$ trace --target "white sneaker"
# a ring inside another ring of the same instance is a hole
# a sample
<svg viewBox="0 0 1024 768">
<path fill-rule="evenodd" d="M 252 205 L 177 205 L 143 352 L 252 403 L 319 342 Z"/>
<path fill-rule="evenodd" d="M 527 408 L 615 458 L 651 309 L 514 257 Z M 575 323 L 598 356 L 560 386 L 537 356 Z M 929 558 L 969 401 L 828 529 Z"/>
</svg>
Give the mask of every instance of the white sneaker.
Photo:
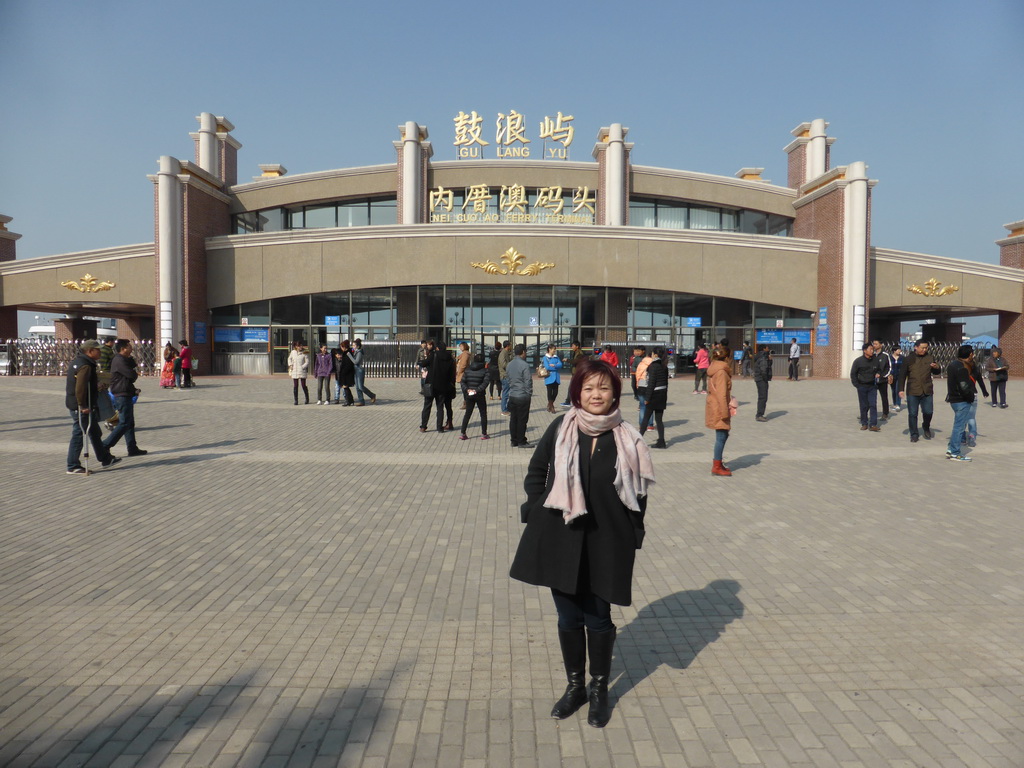
<svg viewBox="0 0 1024 768">
<path fill-rule="evenodd" d="M 316 403 L 318 406 L 323 404 L 321 400 L 318 400 Z"/>
</svg>

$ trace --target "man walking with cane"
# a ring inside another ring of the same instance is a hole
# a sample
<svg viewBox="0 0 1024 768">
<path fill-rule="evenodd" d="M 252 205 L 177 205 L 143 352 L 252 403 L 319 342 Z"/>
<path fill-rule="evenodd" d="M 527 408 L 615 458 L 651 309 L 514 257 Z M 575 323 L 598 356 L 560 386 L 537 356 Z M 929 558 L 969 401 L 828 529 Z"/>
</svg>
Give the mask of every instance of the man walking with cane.
<svg viewBox="0 0 1024 768">
<path fill-rule="evenodd" d="M 97 362 L 100 356 L 100 343 L 95 340 L 87 340 L 81 345 L 79 354 L 69 367 L 66 379 L 66 406 L 72 418 L 72 433 L 67 456 L 67 474 L 88 475 L 88 466 L 83 467 L 79 460 L 84 446 L 87 465 L 89 456 L 85 440 L 86 434 L 94 449 L 96 457 L 105 469 L 119 462 L 103 444 L 99 423 Z"/>
</svg>

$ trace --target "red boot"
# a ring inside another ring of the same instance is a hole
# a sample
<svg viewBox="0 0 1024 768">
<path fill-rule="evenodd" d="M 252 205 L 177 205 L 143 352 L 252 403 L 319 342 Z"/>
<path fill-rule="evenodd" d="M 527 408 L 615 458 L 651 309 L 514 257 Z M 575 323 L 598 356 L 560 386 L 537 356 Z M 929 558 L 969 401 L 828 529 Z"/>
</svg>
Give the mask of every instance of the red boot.
<svg viewBox="0 0 1024 768">
<path fill-rule="evenodd" d="M 712 474 L 720 476 L 732 476 L 732 472 L 719 460 L 714 460 L 713 463 Z"/>
</svg>

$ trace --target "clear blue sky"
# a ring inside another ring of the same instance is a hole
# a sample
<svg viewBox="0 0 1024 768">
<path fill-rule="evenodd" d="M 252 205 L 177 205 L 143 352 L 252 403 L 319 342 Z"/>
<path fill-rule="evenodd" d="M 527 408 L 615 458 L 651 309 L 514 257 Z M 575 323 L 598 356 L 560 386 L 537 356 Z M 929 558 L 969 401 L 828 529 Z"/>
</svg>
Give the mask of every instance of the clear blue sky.
<svg viewBox="0 0 1024 768">
<path fill-rule="evenodd" d="M 475 110 L 488 119 L 514 108 L 532 123 L 559 110 L 575 116 L 574 159 L 589 160 L 597 130 L 615 121 L 630 127 L 634 163 L 729 175 L 745 166 L 764 166 L 766 178 L 784 185 L 790 129 L 820 116 L 831 123 L 833 166 L 864 160 L 874 180 L 872 243 L 878 246 L 995 263 L 1004 223 L 1023 219 L 1024 4 L 1021 0 L 806 2 L 743 0 L 723 2 L 468 3 L 137 0 L 0 0 L 0 68 L 4 107 L 0 124 L 0 212 L 13 217 L 20 258 L 153 241 L 152 183 L 160 154 L 191 160 L 195 115 L 207 110 L 232 120 L 240 143 L 239 180 L 258 175 L 258 163 L 282 163 L 293 173 L 395 161 L 396 126 L 412 119 L 429 128 L 437 159 L 454 159 L 452 119 L 459 110 Z"/>
</svg>

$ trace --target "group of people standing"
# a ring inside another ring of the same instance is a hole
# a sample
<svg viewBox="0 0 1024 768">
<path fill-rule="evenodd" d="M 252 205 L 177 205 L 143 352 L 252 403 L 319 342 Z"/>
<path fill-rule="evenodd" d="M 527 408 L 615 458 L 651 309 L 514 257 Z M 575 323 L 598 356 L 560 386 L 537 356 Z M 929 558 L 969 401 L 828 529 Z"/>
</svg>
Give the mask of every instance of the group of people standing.
<svg viewBox="0 0 1024 768">
<path fill-rule="evenodd" d="M 340 404 L 344 406 L 365 406 L 367 396 L 372 404 L 376 402 L 376 395 L 365 386 L 364 356 L 361 338 L 351 342 L 347 339 L 332 351 L 326 344 L 321 344 L 313 362 L 313 374 L 317 380 L 317 405 Z M 302 341 L 295 341 L 292 346 L 287 362 L 288 372 L 292 380 L 293 404 L 299 405 L 298 392 L 301 385 L 306 405 L 310 402 L 309 392 L 306 381 L 309 375 L 310 363 L 309 353 Z M 334 382 L 334 396 L 331 400 L 331 380 L 333 376 Z M 358 402 L 351 392 L 355 389 Z"/>
<path fill-rule="evenodd" d="M 882 349 L 880 339 L 863 344 L 861 357 L 854 360 L 849 378 L 858 391 L 860 429 L 879 432 L 876 395 L 881 395 L 883 409 L 882 420 L 889 417 L 888 390 L 893 392 L 893 413 L 898 413 L 906 399 L 910 442 L 917 443 L 922 434 L 927 441 L 933 438 L 932 427 L 934 389 L 933 376 L 942 372 L 941 368 L 930 353 L 930 343 L 925 340 L 917 340 L 905 360 L 899 347 L 893 348 L 891 355 Z M 953 411 L 954 418 L 946 453 L 947 459 L 969 463 L 972 459 L 962 453 L 963 446 L 975 447 L 978 434 L 976 416 L 979 402 L 978 390 L 987 398 L 989 393 L 984 376 L 976 360 L 974 347 L 965 343 L 957 349 L 956 358 L 946 367 L 947 401 Z M 991 407 L 1006 407 L 1005 388 L 1009 367 L 999 347 L 993 347 L 986 364 L 992 386 Z M 921 429 L 917 428 L 919 412 L 921 416 Z"/>
<path fill-rule="evenodd" d="M 160 388 L 171 388 L 175 389 L 192 388 L 194 384 L 192 374 L 194 363 L 191 349 L 186 339 L 179 340 L 180 349 L 168 342 L 163 351 L 163 365 L 161 371 Z"/>
</svg>

